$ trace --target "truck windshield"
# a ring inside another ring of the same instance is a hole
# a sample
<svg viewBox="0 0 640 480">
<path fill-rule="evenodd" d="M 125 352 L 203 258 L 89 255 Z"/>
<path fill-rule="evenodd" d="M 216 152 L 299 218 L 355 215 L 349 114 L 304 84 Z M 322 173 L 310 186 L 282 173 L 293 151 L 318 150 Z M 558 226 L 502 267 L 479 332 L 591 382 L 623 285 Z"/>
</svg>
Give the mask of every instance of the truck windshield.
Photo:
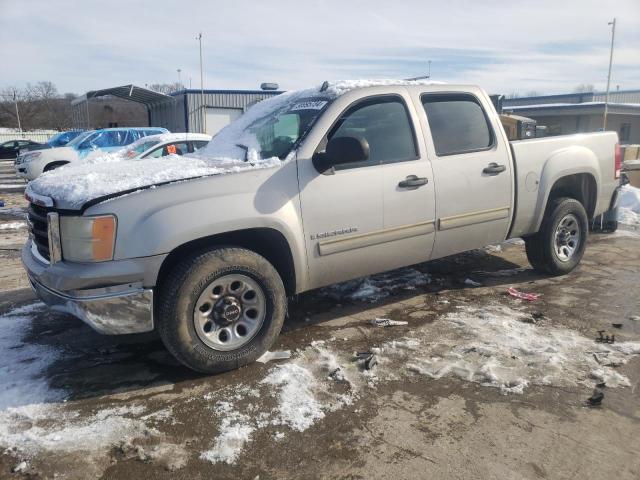
<svg viewBox="0 0 640 480">
<path fill-rule="evenodd" d="M 283 94 L 263 101 L 249 108 L 246 113 L 219 132 L 206 147 L 200 151 L 198 156 L 236 159 L 255 161 L 276 157 L 284 159 L 306 135 L 312 126 L 331 101 L 331 97 L 318 95 L 318 91 L 312 92 L 307 90 Z"/>
</svg>

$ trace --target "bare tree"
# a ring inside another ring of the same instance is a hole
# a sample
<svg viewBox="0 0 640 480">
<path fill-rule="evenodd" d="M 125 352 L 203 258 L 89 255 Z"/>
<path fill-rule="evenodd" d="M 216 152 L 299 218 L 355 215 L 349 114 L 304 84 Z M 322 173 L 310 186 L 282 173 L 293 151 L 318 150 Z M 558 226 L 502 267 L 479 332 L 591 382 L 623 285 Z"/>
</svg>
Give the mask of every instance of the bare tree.
<svg viewBox="0 0 640 480">
<path fill-rule="evenodd" d="M 148 89 L 155 91 L 159 93 L 168 94 L 184 89 L 184 85 L 178 82 L 172 83 L 157 83 L 149 85 Z"/>
<path fill-rule="evenodd" d="M 589 93 L 594 92 L 595 88 L 593 84 L 580 84 L 573 89 L 574 93 Z"/>
<path fill-rule="evenodd" d="M 46 128 L 63 129 L 71 127 L 71 102 L 73 95 L 60 96 L 53 82 L 43 81 L 33 84 L 27 84 L 25 88 L 9 87 L 0 90 L 0 126 L 9 127 L 18 127 L 16 103 L 19 111 L 21 127 L 25 129 Z"/>
</svg>

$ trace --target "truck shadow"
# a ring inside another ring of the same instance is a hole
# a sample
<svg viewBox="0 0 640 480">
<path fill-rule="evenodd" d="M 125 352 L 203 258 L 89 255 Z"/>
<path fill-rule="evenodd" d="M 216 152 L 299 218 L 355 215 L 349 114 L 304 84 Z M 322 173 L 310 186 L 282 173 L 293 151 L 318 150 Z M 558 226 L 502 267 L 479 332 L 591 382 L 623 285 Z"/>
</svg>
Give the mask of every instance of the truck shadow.
<svg viewBox="0 0 640 480">
<path fill-rule="evenodd" d="M 211 376 L 198 374 L 180 365 L 168 352 L 155 334 L 132 335 L 112 337 L 99 335 L 75 318 L 43 309 L 34 313 L 29 325 L 20 342 L 34 351 L 36 358 L 39 352 L 55 352 L 50 362 L 43 366 L 39 377 L 47 382 L 49 389 L 62 391 L 70 401 L 167 385 L 183 388 L 214 380 Z M 281 344 L 290 346 L 303 346 L 309 343 L 309 326 L 359 312 L 420 296 L 424 297 L 447 290 L 474 289 L 465 280 L 470 279 L 483 285 L 492 287 L 536 280 L 543 277 L 530 268 L 485 251 L 475 251 L 383 274 L 382 284 L 386 290 L 384 295 L 372 302 L 365 297 L 357 300 L 349 296 L 366 278 L 303 294 L 290 301 L 289 315 L 284 327 Z M 260 369 L 252 365 L 238 371 L 215 376 L 215 381 L 240 381 L 259 373 Z M 379 275 L 367 278 L 375 282 Z M 406 278 L 411 279 L 409 284 L 402 284 Z M 422 277 L 424 281 L 415 282 Z"/>
</svg>

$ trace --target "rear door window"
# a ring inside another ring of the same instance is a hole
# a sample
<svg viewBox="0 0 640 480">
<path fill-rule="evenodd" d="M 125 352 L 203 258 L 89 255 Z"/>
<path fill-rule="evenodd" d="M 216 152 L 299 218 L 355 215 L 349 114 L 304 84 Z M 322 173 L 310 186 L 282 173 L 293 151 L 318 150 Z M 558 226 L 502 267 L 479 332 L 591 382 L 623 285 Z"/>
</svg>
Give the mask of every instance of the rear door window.
<svg viewBox="0 0 640 480">
<path fill-rule="evenodd" d="M 485 112 L 479 102 L 474 96 L 466 94 L 427 94 L 422 96 L 422 101 L 427 117 L 435 149 L 438 156 L 444 156 L 486 150 L 493 146 L 493 133 Z"/>
</svg>

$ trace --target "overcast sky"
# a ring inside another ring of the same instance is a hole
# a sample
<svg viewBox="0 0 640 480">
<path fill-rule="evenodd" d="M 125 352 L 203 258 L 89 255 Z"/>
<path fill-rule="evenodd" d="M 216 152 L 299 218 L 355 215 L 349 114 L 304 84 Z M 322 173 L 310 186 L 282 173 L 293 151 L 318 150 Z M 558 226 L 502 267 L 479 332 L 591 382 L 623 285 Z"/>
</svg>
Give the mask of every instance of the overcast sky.
<svg viewBox="0 0 640 480">
<path fill-rule="evenodd" d="M 88 90 L 132 83 L 139 85 L 176 82 L 180 68 L 184 85 L 200 88 L 197 32 L 203 32 L 204 86 L 211 89 L 257 88 L 261 82 L 278 82 L 283 90 L 318 84 L 327 79 L 376 78 L 404 78 L 427 74 L 427 61 L 431 59 L 433 80 L 479 84 L 494 93 L 535 91 L 548 94 L 572 91 L 578 84 L 593 84 L 598 90 L 606 87 L 610 34 L 609 20 L 617 16 L 616 45 L 611 88 L 640 88 L 640 0 L 520 1 L 397 0 L 380 2 L 373 0 L 222 1 L 158 0 L 141 2 L 114 0 L 0 0 L 0 88 L 45 80 L 53 81 L 61 92 L 83 93 Z"/>
</svg>

